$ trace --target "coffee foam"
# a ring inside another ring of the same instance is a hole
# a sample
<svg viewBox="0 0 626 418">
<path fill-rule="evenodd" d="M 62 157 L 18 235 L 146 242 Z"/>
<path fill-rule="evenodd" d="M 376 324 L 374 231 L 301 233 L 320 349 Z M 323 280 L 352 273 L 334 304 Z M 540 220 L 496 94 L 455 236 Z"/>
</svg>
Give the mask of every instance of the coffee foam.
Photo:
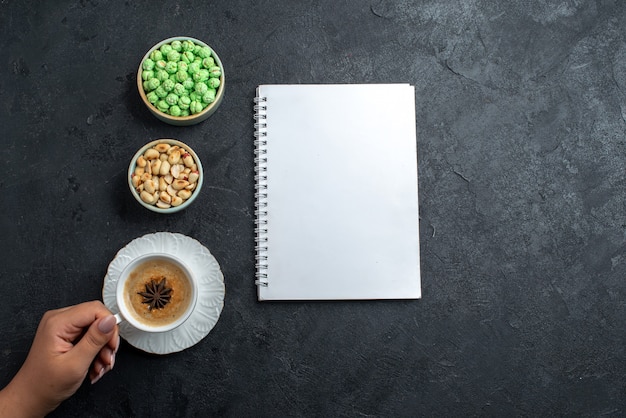
<svg viewBox="0 0 626 418">
<path fill-rule="evenodd" d="M 124 286 L 124 293 L 125 303 L 132 316 L 139 322 L 148 327 L 158 327 L 171 324 L 184 315 L 190 305 L 193 292 L 193 287 L 191 281 L 182 268 L 172 261 L 157 258 L 143 262 L 131 272 Z M 153 280 L 159 282 L 162 278 L 166 279 L 166 285 L 172 289 L 170 301 L 161 309 L 149 309 L 149 305 L 143 302 L 145 298 L 138 293 L 146 291 L 146 285 Z"/>
</svg>

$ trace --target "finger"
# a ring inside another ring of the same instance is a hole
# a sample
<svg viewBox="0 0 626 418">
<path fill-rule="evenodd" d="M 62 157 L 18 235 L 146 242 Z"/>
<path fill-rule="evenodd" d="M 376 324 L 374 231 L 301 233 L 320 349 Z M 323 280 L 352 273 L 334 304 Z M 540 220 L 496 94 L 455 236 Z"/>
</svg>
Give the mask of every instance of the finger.
<svg viewBox="0 0 626 418">
<path fill-rule="evenodd" d="M 117 350 L 118 352 L 120 346 L 120 342 L 119 327 L 115 327 L 114 333 L 113 334 L 108 342 L 106 346 L 107 347 L 111 349 L 113 353 L 117 353 Z"/>
<path fill-rule="evenodd" d="M 94 366 L 90 372 L 89 376 L 91 384 L 94 384 L 102 378 L 107 372 L 111 370 L 111 366 L 105 366 L 97 368 Z M 98 371 L 95 370 L 100 370 Z"/>
<path fill-rule="evenodd" d="M 89 370 L 89 379 L 93 382 L 101 373 L 103 374 L 106 367 L 106 365 L 98 358 L 96 358 L 91 366 Z"/>
<path fill-rule="evenodd" d="M 115 357 L 115 356 L 119 349 L 120 345 L 119 327 L 116 326 L 113 334 L 110 339 L 100 352 L 103 354 L 104 350 L 108 350 L 113 358 L 113 362 Z"/>
<path fill-rule="evenodd" d="M 89 326 L 98 319 L 112 314 L 100 301 L 89 301 L 91 302 L 86 302 L 73 306 L 69 309 L 60 311 L 59 316 L 67 317 L 69 324 L 77 328 L 84 328 Z"/>
<path fill-rule="evenodd" d="M 116 354 L 119 349 L 121 341 L 119 335 L 114 335 L 104 347 L 100 351 L 95 359 L 89 372 L 89 378 L 92 384 L 96 383 L 104 374 L 113 369 L 115 364 Z"/>
<path fill-rule="evenodd" d="M 94 361 L 90 369 L 89 373 L 89 377 L 92 384 L 96 383 L 102 376 L 113 369 L 115 364 L 115 352 L 110 351 L 107 347 L 104 347 Z"/>
<path fill-rule="evenodd" d="M 111 369 L 115 360 L 115 354 L 113 350 L 107 346 L 103 347 L 94 360 L 94 362 L 97 361 L 106 366 L 111 366 Z"/>
<path fill-rule="evenodd" d="M 86 328 L 99 318 L 109 315 L 111 314 L 102 303 L 97 301 L 83 303 L 69 307 L 47 312 L 44 316 L 42 322 L 53 324 L 49 328 L 55 335 L 65 341 L 71 342 L 75 342 L 83 335 Z"/>
<path fill-rule="evenodd" d="M 71 355 L 76 358 L 76 361 L 84 365 L 84 371 L 88 368 L 91 363 L 101 350 L 112 338 L 117 329 L 116 320 L 113 315 L 108 315 L 93 322 L 84 335 L 71 351 Z"/>
</svg>

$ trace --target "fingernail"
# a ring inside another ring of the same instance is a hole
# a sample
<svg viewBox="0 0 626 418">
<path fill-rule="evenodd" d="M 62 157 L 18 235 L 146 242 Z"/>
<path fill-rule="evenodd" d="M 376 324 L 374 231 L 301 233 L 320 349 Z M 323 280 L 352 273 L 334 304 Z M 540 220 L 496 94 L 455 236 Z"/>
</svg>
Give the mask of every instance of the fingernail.
<svg viewBox="0 0 626 418">
<path fill-rule="evenodd" d="M 116 325 L 116 318 L 112 315 L 111 315 L 104 318 L 99 322 L 98 327 L 99 331 L 105 334 L 110 333 Z"/>
<path fill-rule="evenodd" d="M 115 348 L 114 353 L 115 354 L 117 353 L 121 344 L 121 338 L 118 334 L 117 343 L 117 344 Z"/>
<path fill-rule="evenodd" d="M 94 384 L 102 378 L 102 377 L 105 373 L 105 368 L 103 367 L 100 371 L 98 375 L 99 376 L 97 376 L 91 380 L 91 384 L 93 385 Z"/>
<path fill-rule="evenodd" d="M 115 359 L 116 357 L 114 352 L 111 356 L 110 361 L 109 367 L 109 371 L 113 369 L 115 363 Z"/>
</svg>

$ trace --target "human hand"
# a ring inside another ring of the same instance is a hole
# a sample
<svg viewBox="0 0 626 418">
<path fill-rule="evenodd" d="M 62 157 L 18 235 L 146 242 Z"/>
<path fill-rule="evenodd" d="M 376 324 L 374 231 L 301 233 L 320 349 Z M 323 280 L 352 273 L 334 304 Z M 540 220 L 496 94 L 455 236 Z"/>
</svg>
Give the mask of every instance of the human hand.
<svg viewBox="0 0 626 418">
<path fill-rule="evenodd" d="M 92 384 L 113 368 L 116 353 L 119 346 L 119 336 L 115 318 L 101 302 L 94 301 L 46 312 L 41 320 L 26 360 L 20 370 L 6 388 L 0 391 L 0 417 L 42 416 L 52 411 L 63 401 L 75 393 L 89 372 Z"/>
</svg>

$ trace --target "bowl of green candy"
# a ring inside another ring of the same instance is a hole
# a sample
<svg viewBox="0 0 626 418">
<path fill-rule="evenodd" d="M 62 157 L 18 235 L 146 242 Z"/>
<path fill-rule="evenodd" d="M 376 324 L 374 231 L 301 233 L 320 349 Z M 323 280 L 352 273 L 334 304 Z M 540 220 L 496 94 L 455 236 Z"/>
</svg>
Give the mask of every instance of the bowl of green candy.
<svg viewBox="0 0 626 418">
<path fill-rule="evenodd" d="M 198 39 L 184 36 L 179 36 L 166 39 L 153 46 L 142 58 L 137 74 L 137 86 L 142 100 L 152 114 L 162 121 L 176 126 L 187 126 L 196 124 L 205 120 L 215 112 L 221 103 L 224 95 L 225 77 L 221 60 L 211 47 Z"/>
</svg>

